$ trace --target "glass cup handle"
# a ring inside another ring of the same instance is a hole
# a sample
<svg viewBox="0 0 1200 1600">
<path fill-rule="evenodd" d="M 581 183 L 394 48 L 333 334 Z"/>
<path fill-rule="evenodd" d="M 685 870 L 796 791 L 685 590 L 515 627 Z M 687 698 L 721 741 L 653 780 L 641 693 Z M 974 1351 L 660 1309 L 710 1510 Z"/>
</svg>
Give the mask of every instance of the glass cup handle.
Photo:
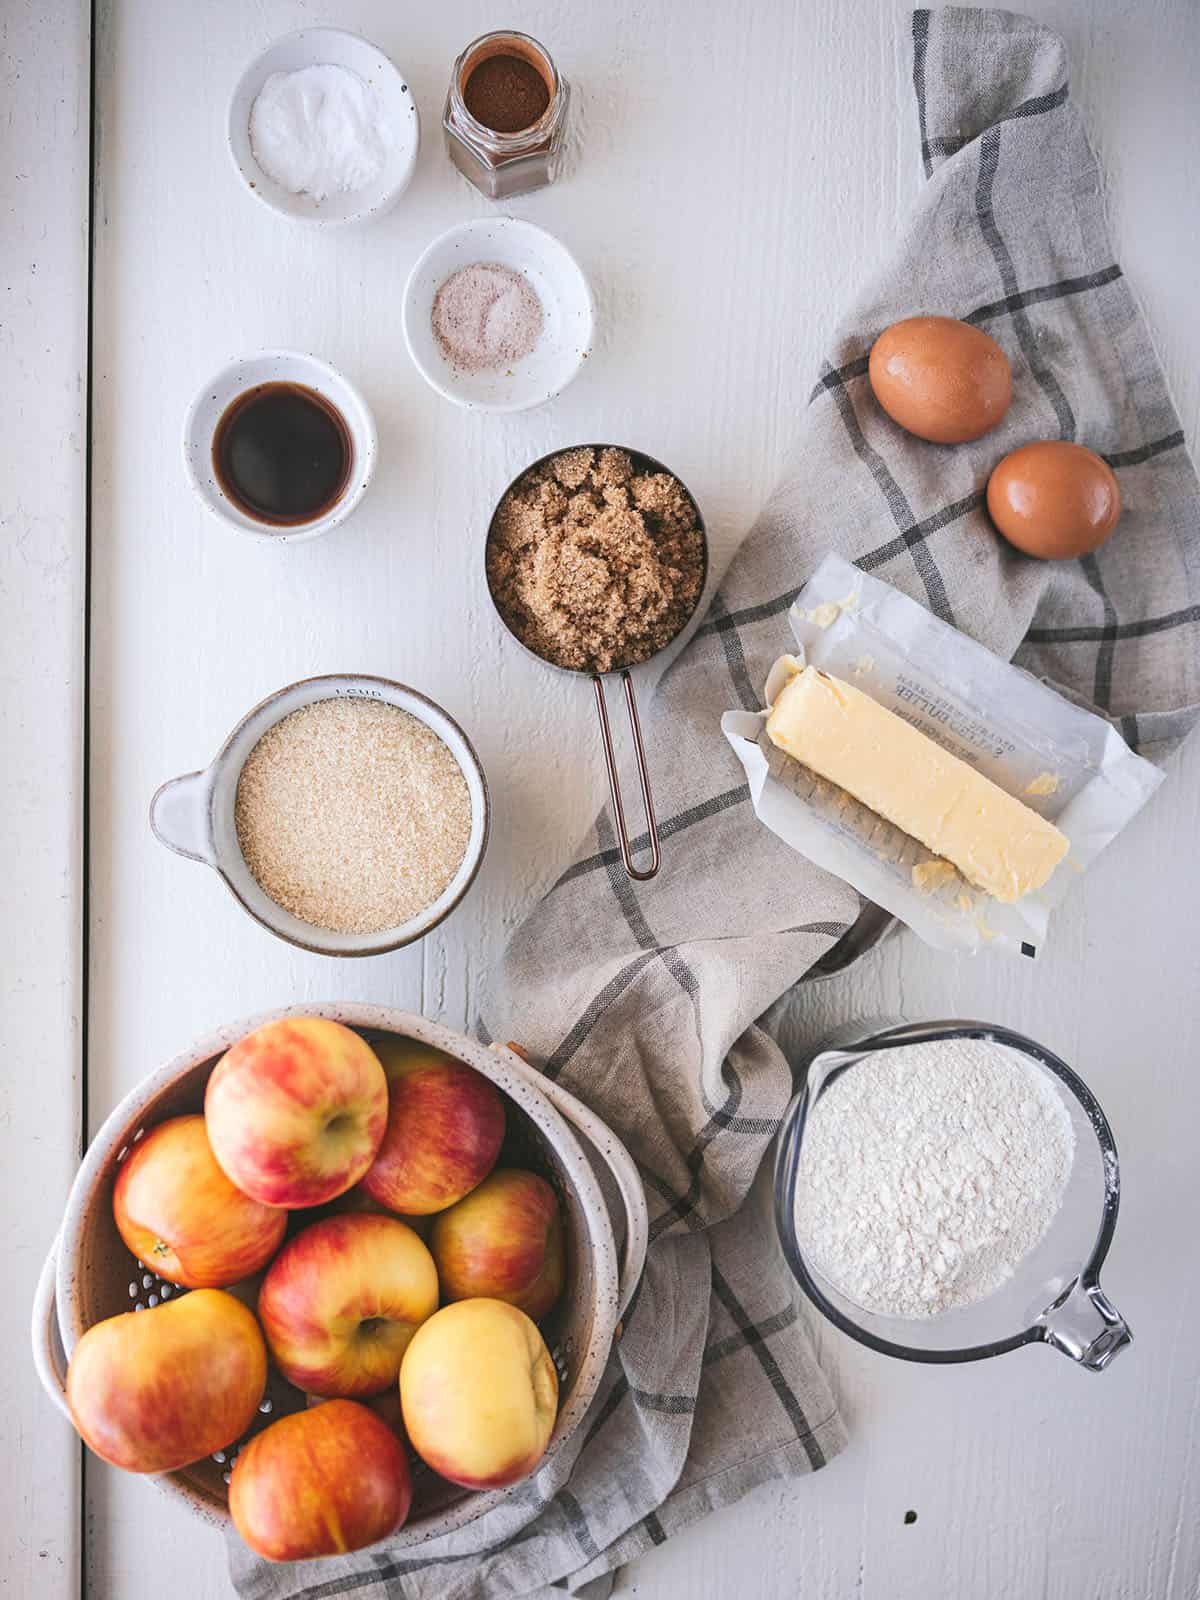
<svg viewBox="0 0 1200 1600">
<path fill-rule="evenodd" d="M 626 669 L 621 675 L 629 717 L 642 800 L 647 825 L 650 854 L 649 864 L 643 870 L 634 866 L 620 786 L 620 778 L 613 746 L 602 677 L 596 674 L 592 679 L 598 712 L 610 794 L 623 866 L 628 876 L 635 881 L 643 882 L 653 878 L 659 870 L 661 858 L 660 845 L 632 679 Z"/>
<path fill-rule="evenodd" d="M 1077 1277 L 1069 1286 L 1037 1320 L 1043 1340 L 1091 1372 L 1103 1371 L 1118 1352 L 1132 1342 L 1132 1331 L 1104 1293 L 1098 1282 L 1087 1283 Z"/>
</svg>

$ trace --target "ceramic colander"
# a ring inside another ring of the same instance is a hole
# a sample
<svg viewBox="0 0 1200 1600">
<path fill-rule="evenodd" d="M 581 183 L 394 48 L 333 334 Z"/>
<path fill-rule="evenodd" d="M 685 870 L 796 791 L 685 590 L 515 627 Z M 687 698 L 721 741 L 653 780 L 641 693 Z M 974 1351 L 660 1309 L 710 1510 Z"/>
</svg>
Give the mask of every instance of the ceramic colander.
<svg viewBox="0 0 1200 1600">
<path fill-rule="evenodd" d="M 540 1169 L 559 1193 L 566 1219 L 567 1278 L 564 1296 L 541 1328 L 559 1373 L 561 1405 L 545 1461 L 564 1445 L 588 1409 L 644 1263 L 647 1239 L 646 1200 L 634 1162 L 616 1136 L 579 1101 L 506 1049 L 489 1048 L 446 1027 L 400 1010 L 349 1003 L 301 1005 L 252 1016 L 223 1027 L 149 1076 L 114 1109 L 88 1150 L 70 1193 L 62 1226 L 40 1278 L 33 1313 L 34 1356 L 41 1381 L 54 1402 L 65 1412 L 65 1366 L 83 1332 L 97 1321 L 184 1291 L 165 1284 L 129 1254 L 114 1225 L 110 1198 L 119 1165 L 147 1129 L 170 1117 L 202 1109 L 205 1086 L 218 1057 L 240 1037 L 267 1022 L 303 1015 L 330 1018 L 371 1036 L 395 1034 L 429 1044 L 462 1060 L 491 1080 L 506 1097 L 507 1133 L 501 1161 Z M 414 1505 L 406 1526 L 388 1541 L 390 1547 L 412 1546 L 460 1527 L 493 1507 L 508 1491 L 468 1493 L 418 1466 L 414 1474 Z M 228 1521 L 226 1484 L 240 1441 L 215 1456 L 154 1480 L 205 1520 L 218 1524 Z M 272 1370 L 258 1428 L 278 1414 L 303 1407 L 305 1398 Z M 621 1255 L 608 1207 L 578 1135 L 611 1172 L 623 1214 Z M 257 1279 L 235 1290 L 253 1306 Z"/>
</svg>

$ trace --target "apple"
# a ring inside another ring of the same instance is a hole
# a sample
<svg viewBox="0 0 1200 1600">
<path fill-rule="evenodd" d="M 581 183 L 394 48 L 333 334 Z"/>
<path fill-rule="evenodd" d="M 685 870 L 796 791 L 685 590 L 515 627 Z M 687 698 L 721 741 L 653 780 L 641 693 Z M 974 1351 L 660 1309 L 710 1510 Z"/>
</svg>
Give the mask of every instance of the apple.
<svg viewBox="0 0 1200 1600">
<path fill-rule="evenodd" d="M 433 1216 L 417 1216 L 398 1213 L 370 1196 L 361 1181 L 327 1204 L 305 1215 L 312 1222 L 329 1215 L 340 1215 L 352 1213 L 369 1213 L 399 1218 L 414 1230 L 427 1243 L 433 1220 Z"/>
<path fill-rule="evenodd" d="M 160 1277 L 186 1287 L 225 1287 L 252 1275 L 266 1265 L 281 1243 L 287 1224 L 287 1211 L 263 1205 L 236 1188 L 215 1160 L 201 1114 L 176 1117 L 156 1126 L 133 1148 L 120 1168 L 113 1194 L 113 1211 L 118 1230 L 129 1251 Z"/>
<path fill-rule="evenodd" d="M 337 1398 L 279 1419 L 253 1438 L 238 1454 L 229 1486 L 229 1508 L 235 1527 L 247 1545 L 258 1555 L 279 1563 L 352 1552 L 393 1534 L 407 1519 L 412 1493 L 407 1454 L 391 1429 L 365 1406 Z"/>
<path fill-rule="evenodd" d="M 87 1444 L 101 1459 L 136 1473 L 159 1473 L 174 1470 L 224 1448 L 239 1439 L 254 1421 L 267 1381 L 267 1352 L 253 1312 L 223 1290 L 201 1288 L 142 1312 L 121 1314 L 91 1326 L 79 1340 L 68 1368 L 67 1398 L 76 1427 Z"/>
<path fill-rule="evenodd" d="M 479 1296 L 508 1301 L 537 1322 L 548 1313 L 561 1292 L 564 1278 L 564 1244 L 562 1220 L 557 1196 L 549 1183 L 537 1174 L 517 1169 L 497 1169 L 464 1198 L 435 1218 L 429 1242 L 445 1301 L 457 1301 Z"/>
<path fill-rule="evenodd" d="M 503 1301 L 477 1297 L 445 1306 L 426 1321 L 412 1338 L 401 1366 L 399 1383 L 404 1424 L 412 1447 L 437 1474 L 467 1489 L 481 1490 L 508 1486 L 531 1472 L 547 1449 L 557 1414 L 558 1383 L 554 1365 L 535 1323 L 523 1312 Z"/>
<path fill-rule="evenodd" d="M 470 1192 L 494 1168 L 504 1136 L 505 1122 L 502 1095 L 486 1077 L 445 1053 L 405 1039 L 385 1040 L 377 1046 L 388 1080 L 388 1122 L 377 1156 L 363 1178 L 362 1187 L 371 1198 L 396 1212 L 423 1216 L 443 1210 Z"/>
<path fill-rule="evenodd" d="M 404 1426 L 398 1384 L 393 1384 L 379 1394 L 368 1398 L 363 1403 L 390 1428 L 407 1450 L 408 1446 L 407 1433 Z"/>
<path fill-rule="evenodd" d="M 438 1276 L 430 1251 L 412 1229 L 395 1217 L 361 1213 L 329 1217 L 302 1230 L 285 1245 L 268 1270 L 259 1293 L 258 1312 L 273 1358 L 287 1380 L 310 1395 L 364 1398 L 395 1384 L 404 1350 L 416 1329 L 438 1308 Z"/>
<path fill-rule="evenodd" d="M 378 1055 L 389 1083 L 396 1077 L 400 1076 L 410 1067 L 434 1060 L 447 1061 L 455 1058 L 421 1041 L 397 1034 L 372 1035 L 371 1042 Z"/>
<path fill-rule="evenodd" d="M 375 1395 L 365 1398 L 360 1402 L 384 1422 L 398 1438 L 403 1446 L 408 1450 L 408 1440 L 403 1421 L 398 1385 L 393 1383 L 385 1390 Z M 306 1397 L 306 1405 L 311 1408 L 326 1404 L 326 1400 L 320 1396 L 310 1395 Z"/>
<path fill-rule="evenodd" d="M 218 1163 L 238 1189 L 267 1205 L 298 1208 L 322 1204 L 351 1187 L 363 1176 L 378 1150 L 387 1120 L 387 1083 L 377 1055 L 358 1034 L 336 1022 L 318 1018 L 296 1018 L 266 1024 L 239 1041 L 219 1060 L 208 1082 L 204 1107 L 208 1136 Z"/>
</svg>

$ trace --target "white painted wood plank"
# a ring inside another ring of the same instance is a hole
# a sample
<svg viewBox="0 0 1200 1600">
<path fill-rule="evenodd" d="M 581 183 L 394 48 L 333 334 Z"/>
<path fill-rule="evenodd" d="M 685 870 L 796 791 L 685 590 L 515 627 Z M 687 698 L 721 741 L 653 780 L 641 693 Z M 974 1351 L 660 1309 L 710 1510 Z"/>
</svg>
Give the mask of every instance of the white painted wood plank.
<svg viewBox="0 0 1200 1600">
<path fill-rule="evenodd" d="M 568 183 L 511 205 L 576 249 L 598 292 L 602 336 L 578 383 L 547 410 L 507 420 L 464 416 L 426 391 L 403 352 L 398 299 L 409 264 L 437 231 L 487 209 L 444 160 L 438 123 L 450 60 L 468 38 L 497 21 L 466 0 L 401 14 L 381 0 L 346 0 L 331 13 L 294 0 L 212 9 L 112 0 L 101 13 L 96 326 L 92 1114 L 213 1020 L 304 995 L 388 998 L 463 1022 L 484 965 L 593 810 L 602 783 L 584 692 L 515 656 L 498 633 L 482 581 L 479 546 L 493 502 L 517 470 L 546 449 L 599 436 L 641 445 L 679 470 L 705 507 L 720 555 L 742 534 L 780 470 L 829 328 L 856 281 L 880 264 L 919 181 L 900 3 L 641 6 L 630 0 L 573 8 L 532 0 L 504 18 L 546 39 L 578 88 L 575 168 Z M 647 1596 L 816 1594 L 1188 1594 L 1199 1556 L 1184 1515 L 1196 1491 L 1189 1414 L 1198 1366 L 1185 1337 L 1196 1248 L 1183 1222 L 1196 1191 L 1174 1129 L 1195 1109 L 1195 1021 L 1180 1013 L 1198 974 L 1188 914 L 1200 884 L 1177 843 L 1195 835 L 1195 755 L 1115 853 L 1088 876 L 1040 967 L 941 961 L 907 939 L 801 1002 L 804 1026 L 856 1010 L 973 1011 L 1022 1024 L 1075 1059 L 1109 1106 L 1122 1146 L 1130 1193 L 1109 1276 L 1140 1338 L 1113 1373 L 1090 1383 L 1040 1351 L 949 1374 L 902 1368 L 822 1334 L 855 1434 L 850 1453 L 815 1482 L 765 1493 L 633 1565 L 622 1584 Z M 144 821 L 149 794 L 163 778 L 202 764 L 253 701 L 295 677 L 342 667 L 397 675 L 441 699 L 475 739 L 496 796 L 498 829 L 480 883 L 449 925 L 418 951 L 351 965 L 293 953 L 244 919 L 213 876 L 155 846 Z M 363 231 L 320 236 L 287 227 L 234 188 L 222 142 L 226 97 L 247 59 L 279 32 L 326 19 L 358 29 L 393 54 L 412 84 L 425 134 L 416 180 L 394 214 Z M 381 426 L 381 472 L 359 515 L 329 539 L 279 552 L 244 543 L 208 521 L 190 498 L 178 464 L 180 419 L 195 390 L 227 356 L 275 343 L 315 350 L 362 385 Z M 1200 401 L 1193 263 L 1179 251 L 1179 219 L 1196 213 L 1200 137 L 1185 119 L 1197 66 L 1189 7 L 1056 0 L 1044 12 L 1068 31 L 1079 91 L 1109 170 L 1120 253 L 1151 314 L 1193 443 Z M 135 1600 L 184 1569 L 196 1600 L 228 1593 L 221 1544 L 136 1483 L 88 1465 L 90 1593 Z M 1159 929 L 1164 881 L 1178 909 L 1168 937 L 1116 941 L 1113 929 Z"/>
<path fill-rule="evenodd" d="M 88 5 L 77 0 L 18 0 L 0 10 L 0 480 L 0 824 L 5 866 L 0 882 L 0 1126 L 5 1132 L 0 1229 L 6 1288 L 0 1308 L 0 1489 L 6 1512 L 0 1542 L 0 1589 L 11 1595 L 63 1600 L 79 1593 L 79 1446 L 37 1385 L 29 1354 L 29 1306 L 79 1156 L 81 1087 L 82 782 L 89 39 Z"/>
</svg>

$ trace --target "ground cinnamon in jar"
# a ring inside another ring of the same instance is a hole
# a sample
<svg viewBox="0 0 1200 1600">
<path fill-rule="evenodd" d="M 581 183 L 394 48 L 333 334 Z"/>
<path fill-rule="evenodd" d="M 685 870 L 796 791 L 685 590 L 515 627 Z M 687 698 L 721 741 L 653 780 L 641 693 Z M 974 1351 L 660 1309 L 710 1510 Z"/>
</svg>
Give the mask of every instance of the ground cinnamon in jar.
<svg viewBox="0 0 1200 1600">
<path fill-rule="evenodd" d="M 475 120 L 493 131 L 506 134 L 519 132 L 533 125 L 543 116 L 550 102 L 550 91 L 542 75 L 531 62 L 515 54 L 497 54 L 488 57 L 473 69 L 464 87 L 463 98 L 467 109 Z"/>
<path fill-rule="evenodd" d="M 495 30 L 472 41 L 455 61 L 443 115 L 443 129 L 449 158 L 478 190 L 491 199 L 504 199 L 542 187 L 557 178 L 564 155 L 570 88 L 543 44 L 516 30 Z"/>
</svg>

